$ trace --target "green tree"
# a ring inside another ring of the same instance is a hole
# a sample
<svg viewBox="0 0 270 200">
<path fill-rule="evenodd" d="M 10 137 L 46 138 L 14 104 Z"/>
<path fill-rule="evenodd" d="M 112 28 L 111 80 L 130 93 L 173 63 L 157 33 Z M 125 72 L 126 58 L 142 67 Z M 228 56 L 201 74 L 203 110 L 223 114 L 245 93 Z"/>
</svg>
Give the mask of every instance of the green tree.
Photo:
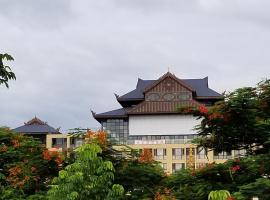
<svg viewBox="0 0 270 200">
<path fill-rule="evenodd" d="M 12 79 L 15 80 L 16 80 L 16 77 L 14 73 L 12 72 L 10 67 L 6 65 L 4 65 L 4 60 L 6 59 L 8 61 L 12 61 L 14 60 L 12 56 L 8 54 L 4 53 L 6 54 L 0 54 L 0 85 L 4 83 L 7 88 L 9 87 L 8 82 L 8 81 Z"/>
<path fill-rule="evenodd" d="M 109 161 L 113 164 L 115 171 L 115 176 L 114 183 L 119 184 L 123 186 L 125 191 L 125 199 L 153 199 L 157 190 L 160 186 L 161 181 L 165 178 L 164 172 L 158 162 L 141 162 L 141 155 L 138 151 L 131 148 L 127 146 L 120 146 L 114 145 L 114 143 L 108 140 L 106 132 L 100 131 L 94 132 L 90 130 L 83 130 L 75 129 L 75 131 L 71 134 L 75 137 L 85 137 L 87 142 L 91 144 L 91 143 L 98 144 L 102 148 L 102 152 L 99 154 L 103 159 L 105 161 Z"/>
<path fill-rule="evenodd" d="M 264 152 L 268 151 L 270 132 L 270 84 L 269 80 L 260 82 L 257 87 L 251 88 L 253 87 L 240 88 L 226 95 L 224 100 L 217 103 L 206 112 L 195 112 L 195 115 L 202 119 L 201 125 L 197 129 L 200 137 L 196 142 L 209 149 L 213 149 L 219 152 L 224 151 L 230 151 L 236 149 L 245 149 L 250 153 L 260 150 L 260 152 Z"/>
<path fill-rule="evenodd" d="M 124 191 L 123 187 L 117 184 L 113 184 L 114 176 L 114 169 L 113 164 L 109 161 L 104 161 L 101 156 L 97 155 L 102 153 L 102 150 L 99 145 L 94 143 L 85 144 L 80 147 L 76 150 L 76 158 L 74 163 L 69 165 L 65 167 L 65 169 L 59 172 L 59 176 L 54 179 L 51 188 L 48 192 L 48 199 L 51 200 L 74 199 L 85 200 L 89 199 L 98 200 L 111 199 L 109 200 L 118 199 L 122 199 Z"/>
<path fill-rule="evenodd" d="M 266 178 L 259 178 L 254 182 L 244 185 L 240 186 L 239 188 L 239 192 L 236 192 L 232 195 L 238 200 L 242 200 L 251 199 L 256 196 L 259 197 L 260 200 L 269 200 L 270 198 L 270 180 Z"/>
</svg>

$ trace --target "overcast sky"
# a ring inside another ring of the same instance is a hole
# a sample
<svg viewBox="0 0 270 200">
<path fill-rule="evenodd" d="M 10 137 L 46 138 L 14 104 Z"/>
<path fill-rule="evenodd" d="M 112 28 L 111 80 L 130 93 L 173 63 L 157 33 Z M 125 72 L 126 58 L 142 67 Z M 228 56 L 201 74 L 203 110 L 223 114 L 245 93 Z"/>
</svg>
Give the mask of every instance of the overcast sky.
<svg viewBox="0 0 270 200">
<path fill-rule="evenodd" d="M 263 78 L 270 77 L 270 0 L 111 0 L 10 0 L 0 0 L 0 53 L 7 52 L 15 58 L 14 62 L 6 63 L 11 66 L 17 77 L 17 81 L 10 81 L 10 90 L 0 85 L 0 124 L 14 128 L 36 116 L 65 132 L 68 128 L 81 127 L 99 127 L 98 123 L 92 118 L 90 108 L 99 113 L 120 107 L 112 93 L 123 94 L 135 88 L 138 77 L 145 79 L 156 79 L 169 70 L 180 78 L 202 78 L 208 75 L 210 87 L 219 92 L 245 86 L 252 86 Z"/>
</svg>

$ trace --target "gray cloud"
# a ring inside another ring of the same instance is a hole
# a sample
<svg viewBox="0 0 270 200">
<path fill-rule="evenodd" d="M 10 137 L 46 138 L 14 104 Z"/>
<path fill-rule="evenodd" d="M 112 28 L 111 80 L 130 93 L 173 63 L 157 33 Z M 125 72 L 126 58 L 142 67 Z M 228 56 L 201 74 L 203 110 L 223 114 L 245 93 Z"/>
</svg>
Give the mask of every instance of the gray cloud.
<svg viewBox="0 0 270 200">
<path fill-rule="evenodd" d="M 235 88 L 254 84 L 265 77 L 269 77 L 269 68 L 270 58 L 268 54 L 270 49 L 269 26 L 270 13 L 267 12 L 270 5 L 266 0 L 257 1 L 247 0 L 229 1 L 215 0 L 173 0 L 169 1 L 161 0 L 146 0 L 130 1 L 126 0 L 74 1 L 57 0 L 53 1 L 30 0 L 22 1 L 10 1 L 2 0 L 0 11 L 0 25 L 5 28 L 0 32 L 1 44 L 1 51 L 7 52 L 15 56 L 15 62 L 10 63 L 18 78 L 16 82 L 12 82 L 9 91 L 0 85 L 0 125 L 6 125 L 16 127 L 36 115 L 56 127 L 60 126 L 65 130 L 76 127 L 96 127 L 100 125 L 91 117 L 90 109 L 101 112 L 120 107 L 112 93 L 122 94 L 134 88 L 138 77 L 149 79 L 157 78 L 167 71 L 168 66 L 173 73 L 182 78 L 198 78 L 209 76 L 210 86 L 218 91 L 231 90 Z"/>
</svg>

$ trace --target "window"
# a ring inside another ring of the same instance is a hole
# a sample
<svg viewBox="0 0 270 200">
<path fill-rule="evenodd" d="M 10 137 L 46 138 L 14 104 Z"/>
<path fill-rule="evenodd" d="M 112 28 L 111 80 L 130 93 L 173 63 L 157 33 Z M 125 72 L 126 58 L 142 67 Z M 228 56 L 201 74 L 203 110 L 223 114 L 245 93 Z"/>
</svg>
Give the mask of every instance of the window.
<svg viewBox="0 0 270 200">
<path fill-rule="evenodd" d="M 174 160 L 182 160 L 184 157 L 184 148 L 173 148 L 172 151 L 172 156 Z"/>
<path fill-rule="evenodd" d="M 52 147 L 57 148 L 67 148 L 67 138 L 52 138 Z"/>
<path fill-rule="evenodd" d="M 202 147 L 198 147 L 197 150 L 197 159 L 206 159 L 207 157 L 207 153 L 206 149 Z"/>
<path fill-rule="evenodd" d="M 246 150 L 244 149 L 240 149 L 242 150 L 234 150 L 234 157 L 239 158 L 240 157 L 244 157 L 246 154 Z"/>
<path fill-rule="evenodd" d="M 102 130 L 106 130 L 106 131 L 108 134 L 109 139 L 110 139 L 115 142 L 119 144 L 125 144 L 127 143 L 128 133 L 128 121 L 124 119 L 109 119 L 106 121 L 102 122 Z"/>
<path fill-rule="evenodd" d="M 183 163 L 173 163 L 172 166 L 172 170 L 174 174 L 175 172 L 185 168 L 185 164 Z"/>
<path fill-rule="evenodd" d="M 80 138 L 74 138 L 75 142 L 75 147 L 79 147 L 80 146 L 84 143 L 84 139 Z"/>
<path fill-rule="evenodd" d="M 160 164 L 163 169 L 163 170 L 167 170 L 167 163 L 160 163 Z"/>
<path fill-rule="evenodd" d="M 217 153 L 219 152 L 214 152 L 214 159 L 230 159 L 231 157 L 231 152 L 221 151 L 223 152 Z"/>
<path fill-rule="evenodd" d="M 166 149 L 160 148 L 156 148 L 158 149 L 154 149 L 154 158 L 158 160 L 162 160 L 166 159 Z"/>
</svg>

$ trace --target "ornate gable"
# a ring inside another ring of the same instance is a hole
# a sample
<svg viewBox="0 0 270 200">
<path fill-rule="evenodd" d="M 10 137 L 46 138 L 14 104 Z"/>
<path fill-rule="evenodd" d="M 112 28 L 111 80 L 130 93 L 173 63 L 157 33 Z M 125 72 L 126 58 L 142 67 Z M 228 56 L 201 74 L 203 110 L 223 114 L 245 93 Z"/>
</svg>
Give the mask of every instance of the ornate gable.
<svg viewBox="0 0 270 200">
<path fill-rule="evenodd" d="M 172 74 L 168 72 L 159 79 L 151 86 L 145 89 L 144 93 L 145 97 L 145 100 L 137 105 L 131 108 L 126 112 L 129 114 L 139 114 L 168 113 L 177 113 L 177 107 L 196 107 L 200 105 L 198 102 L 193 100 L 193 94 L 194 90 L 188 85 L 176 77 Z"/>
<path fill-rule="evenodd" d="M 145 101 L 183 101 L 192 100 L 193 89 L 182 81 L 170 73 L 168 72 L 163 76 L 154 84 L 145 90 Z"/>
<path fill-rule="evenodd" d="M 24 123 L 26 125 L 31 125 L 35 124 L 42 125 L 46 125 L 47 123 L 41 120 L 35 116 L 34 118 L 29 121 Z"/>
</svg>

